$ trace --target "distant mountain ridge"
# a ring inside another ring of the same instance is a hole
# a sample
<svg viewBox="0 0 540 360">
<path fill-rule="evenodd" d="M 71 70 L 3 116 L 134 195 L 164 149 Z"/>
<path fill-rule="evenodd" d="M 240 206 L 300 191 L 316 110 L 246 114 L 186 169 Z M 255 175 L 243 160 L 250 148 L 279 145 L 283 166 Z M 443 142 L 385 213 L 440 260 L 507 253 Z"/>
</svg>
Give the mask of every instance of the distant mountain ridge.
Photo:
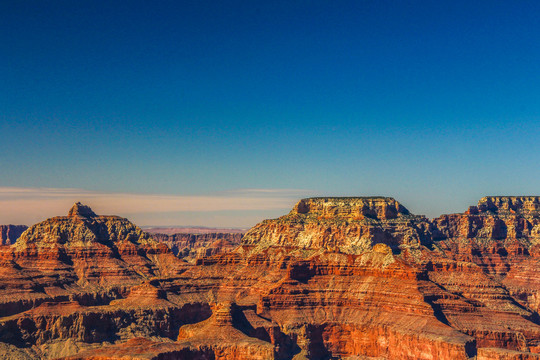
<svg viewBox="0 0 540 360">
<path fill-rule="evenodd" d="M 160 226 L 143 226 L 142 229 L 147 232 L 153 234 L 166 234 L 170 235 L 175 234 L 196 234 L 219 233 L 229 233 L 233 234 L 234 233 L 241 234 L 245 233 L 249 229 L 237 228 L 231 228 L 209 227 L 185 226 L 172 226 L 168 227 Z"/>
<path fill-rule="evenodd" d="M 231 251 L 240 244 L 244 233 L 233 233 L 211 232 L 209 233 L 177 233 L 171 234 L 155 233 L 150 235 L 156 240 L 167 245 L 176 256 L 188 260 L 192 260 L 198 257 L 205 256 L 215 255 L 221 252 L 227 251 Z"/>
</svg>

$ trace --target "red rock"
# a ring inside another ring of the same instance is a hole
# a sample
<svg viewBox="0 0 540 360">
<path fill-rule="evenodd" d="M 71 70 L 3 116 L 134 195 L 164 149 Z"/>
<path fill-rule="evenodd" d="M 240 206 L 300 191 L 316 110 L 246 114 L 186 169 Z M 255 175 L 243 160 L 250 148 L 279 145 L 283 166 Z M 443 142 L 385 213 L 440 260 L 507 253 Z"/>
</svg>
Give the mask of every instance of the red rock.
<svg viewBox="0 0 540 360">
<path fill-rule="evenodd" d="M 226 251 L 225 238 L 207 244 L 193 264 L 184 262 L 124 218 L 100 216 L 78 203 L 67 217 L 55 217 L 32 227 L 10 248 L 0 249 L 0 343 L 0 349 L 45 358 L 67 356 L 71 359 L 349 359 L 505 359 L 520 360 L 538 359 L 540 351 L 540 275 L 540 202 L 538 197 L 487 197 L 463 214 L 444 215 L 432 221 L 412 214 L 391 198 L 322 198 L 301 200 L 288 215 L 258 224 L 245 235 L 240 246 Z"/>
<path fill-rule="evenodd" d="M 247 232 L 242 240 L 244 244 L 260 247 L 273 246 L 289 246 L 315 250 L 321 249 L 331 251 L 338 251 L 354 254 L 358 254 L 368 250 L 378 243 L 384 243 L 397 251 L 400 245 L 409 245 L 418 246 L 429 239 L 428 229 L 430 225 L 427 218 L 413 215 L 394 199 L 388 198 L 316 198 L 301 200 L 289 214 L 278 219 L 264 221 Z"/>
</svg>

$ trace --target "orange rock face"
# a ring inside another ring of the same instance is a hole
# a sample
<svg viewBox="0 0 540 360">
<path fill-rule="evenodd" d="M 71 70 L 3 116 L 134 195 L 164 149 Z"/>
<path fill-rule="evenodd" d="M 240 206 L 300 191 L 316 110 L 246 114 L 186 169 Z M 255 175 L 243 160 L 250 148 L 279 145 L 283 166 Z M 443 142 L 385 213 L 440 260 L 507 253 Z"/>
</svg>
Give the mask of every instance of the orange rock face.
<svg viewBox="0 0 540 360">
<path fill-rule="evenodd" d="M 0 251 L 0 354 L 22 359 L 317 359 L 517 359 L 540 359 L 540 266 L 540 197 L 486 197 L 463 214 L 444 215 L 434 220 L 412 214 L 398 202 L 389 198 L 318 198 L 301 200 L 287 216 L 262 222 L 250 230 L 235 249 L 201 253 L 194 263 L 187 263 L 124 218 L 97 215 L 82 204 L 76 204 L 67 217 L 56 217 L 31 227 L 21 235 L 17 243 Z"/>
<path fill-rule="evenodd" d="M 264 221 L 256 226 L 246 233 L 242 242 L 259 248 L 270 246 L 289 246 L 311 250 L 323 250 L 357 254 L 368 251 L 377 243 L 383 243 L 397 251 L 400 245 L 418 246 L 424 242 L 429 241 L 429 231 L 430 224 L 427 218 L 410 214 L 403 206 L 393 199 L 389 198 L 315 198 L 301 200 L 289 214 L 278 219 Z"/>
</svg>

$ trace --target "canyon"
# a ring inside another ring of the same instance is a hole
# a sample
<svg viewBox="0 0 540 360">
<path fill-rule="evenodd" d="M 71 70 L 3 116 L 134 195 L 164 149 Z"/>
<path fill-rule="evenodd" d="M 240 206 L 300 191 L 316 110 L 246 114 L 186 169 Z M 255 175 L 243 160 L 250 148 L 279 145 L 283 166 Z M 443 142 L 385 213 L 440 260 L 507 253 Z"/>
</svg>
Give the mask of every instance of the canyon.
<svg viewBox="0 0 540 360">
<path fill-rule="evenodd" d="M 193 233 L 176 233 L 170 234 L 159 232 L 151 233 L 151 236 L 158 242 L 166 244 L 176 256 L 188 261 L 192 261 L 197 258 L 206 256 L 215 255 L 221 252 L 230 251 L 240 244 L 243 236 L 243 232 L 237 231 L 235 232 L 215 232 Z M 189 231 L 192 229 L 186 229 Z"/>
<path fill-rule="evenodd" d="M 279 218 L 262 221 L 244 234 L 210 235 L 200 239 L 200 251 L 193 251 L 197 237 L 148 234 L 123 217 L 97 215 L 84 204 L 76 203 L 66 215 L 54 217 L 25 229 L 19 236 L 12 229 L 0 249 L 0 356 L 5 359 L 268 359 L 289 360 L 312 359 L 474 359 L 527 360 L 540 358 L 540 196 L 488 196 L 462 213 L 443 215 L 434 219 L 410 213 L 402 204 L 390 197 L 309 198 L 300 200 L 289 213 Z"/>
</svg>

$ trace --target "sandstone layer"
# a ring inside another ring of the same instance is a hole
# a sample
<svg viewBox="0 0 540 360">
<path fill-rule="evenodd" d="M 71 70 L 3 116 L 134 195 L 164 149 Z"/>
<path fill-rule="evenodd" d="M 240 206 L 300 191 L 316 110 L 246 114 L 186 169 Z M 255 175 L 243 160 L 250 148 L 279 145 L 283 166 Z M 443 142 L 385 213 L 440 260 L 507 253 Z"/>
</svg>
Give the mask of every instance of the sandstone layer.
<svg viewBox="0 0 540 360">
<path fill-rule="evenodd" d="M 243 243 L 260 248 L 270 246 L 289 246 L 311 250 L 320 250 L 337 251 L 346 253 L 357 254 L 370 250 L 375 244 L 380 243 L 386 244 L 396 251 L 403 245 L 419 246 L 423 242 L 429 241 L 429 231 L 430 223 L 426 217 L 411 214 L 408 210 L 392 198 L 377 197 L 373 198 L 316 198 L 304 199 L 297 203 L 291 212 L 287 215 L 274 220 L 267 220 L 257 225 L 245 234 Z"/>
<path fill-rule="evenodd" d="M 15 244 L 0 251 L 0 352 L 5 358 L 22 359 L 320 359 L 477 359 L 540 359 L 540 210 L 540 197 L 485 197 L 464 213 L 444 215 L 432 220 L 412 214 L 392 198 L 317 198 L 301 200 L 287 216 L 261 222 L 249 231 L 235 249 L 201 254 L 193 264 L 174 256 L 171 251 L 125 219 L 112 216 L 100 216 L 78 203 L 68 216 L 49 219 L 26 230 Z"/>
</svg>

